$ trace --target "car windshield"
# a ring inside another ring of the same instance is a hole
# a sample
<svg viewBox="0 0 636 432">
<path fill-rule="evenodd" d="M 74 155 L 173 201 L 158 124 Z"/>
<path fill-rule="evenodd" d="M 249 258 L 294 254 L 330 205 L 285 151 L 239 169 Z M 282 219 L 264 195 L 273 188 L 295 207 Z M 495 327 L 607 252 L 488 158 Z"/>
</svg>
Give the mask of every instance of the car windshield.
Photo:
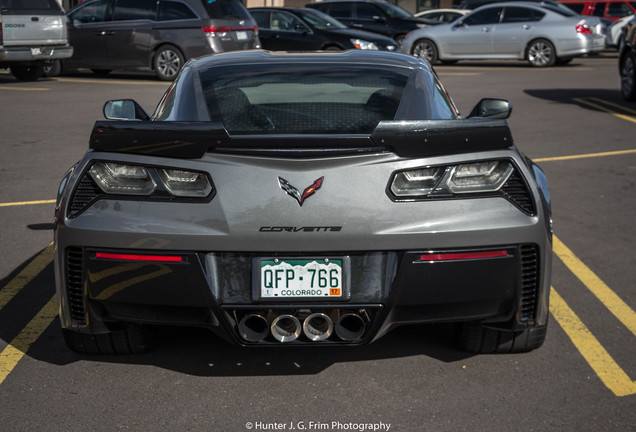
<svg viewBox="0 0 636 432">
<path fill-rule="evenodd" d="M 301 12 L 303 19 L 317 29 L 326 31 L 336 29 L 346 29 L 347 27 L 339 21 L 324 13 L 316 10 L 306 9 Z"/>
<path fill-rule="evenodd" d="M 411 70 L 405 69 L 387 68 L 375 65 L 340 65 L 327 72 L 318 64 L 306 64 L 298 65 L 281 63 L 266 65 L 252 65 L 248 68 L 227 66 L 212 67 L 200 72 L 205 97 L 212 120 L 222 122 L 231 135 L 267 134 L 356 134 L 371 133 L 380 121 L 394 118 Z"/>
<path fill-rule="evenodd" d="M 389 16 L 393 18 L 397 18 L 408 19 L 413 18 L 413 15 L 401 8 L 393 4 L 389 3 L 382 2 L 373 3 L 381 9 Z"/>
</svg>

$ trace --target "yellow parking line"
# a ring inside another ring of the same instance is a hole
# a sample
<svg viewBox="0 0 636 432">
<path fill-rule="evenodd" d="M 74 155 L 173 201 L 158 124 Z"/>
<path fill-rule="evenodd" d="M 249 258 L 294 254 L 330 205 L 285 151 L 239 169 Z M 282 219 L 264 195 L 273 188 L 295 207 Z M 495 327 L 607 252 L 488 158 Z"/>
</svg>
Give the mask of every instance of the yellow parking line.
<svg viewBox="0 0 636 432">
<path fill-rule="evenodd" d="M 604 152 L 596 153 L 565 156 L 556 157 L 540 158 L 533 159 L 534 162 L 545 162 L 567 160 L 590 158 L 603 157 L 630 154 L 636 153 L 636 148 L 631 150 L 624 150 L 620 151 Z"/>
<path fill-rule="evenodd" d="M 168 82 L 159 82 L 132 80 L 127 81 L 125 80 L 108 80 L 76 78 L 54 78 L 53 81 L 63 82 L 78 83 L 94 83 L 105 84 L 128 85 L 151 85 L 168 87 L 172 83 Z"/>
<path fill-rule="evenodd" d="M 573 252 L 569 249 L 554 235 L 553 251 L 570 270 L 608 309 L 619 320 L 636 336 L 636 313 L 613 291 L 593 272 L 579 259 L 575 256 Z"/>
<path fill-rule="evenodd" d="M 49 88 L 27 87 L 8 87 L 0 86 L 0 90 L 4 90 L 23 91 L 45 91 L 52 90 Z"/>
<path fill-rule="evenodd" d="M 17 206 L 30 205 L 55 203 L 57 201 L 55 200 L 40 200 L 36 201 L 32 201 L 16 202 L 0 203 L 0 207 Z"/>
<path fill-rule="evenodd" d="M 585 99 L 581 98 L 573 98 L 573 100 L 578 103 L 587 105 L 604 112 L 611 114 L 616 117 L 631 122 L 636 123 L 636 117 L 631 116 L 619 113 L 610 109 L 604 107 L 595 103 L 593 103 Z"/>
<path fill-rule="evenodd" d="M 636 384 L 614 360 L 596 338 L 552 286 L 551 288 L 550 301 L 550 310 L 552 314 L 574 344 L 578 350 L 605 385 L 617 396 L 626 396 L 636 394 Z"/>
<path fill-rule="evenodd" d="M 15 338 L 11 342 L 0 354 L 0 385 L 2 383 L 26 353 L 31 346 L 41 335 L 55 318 L 58 311 L 56 299 L 56 295 L 53 295 L 49 301 Z"/>
<path fill-rule="evenodd" d="M 7 284 L 0 291 L 0 310 L 16 296 L 21 290 L 50 264 L 53 259 L 54 247 L 53 242 L 38 255 Z"/>
<path fill-rule="evenodd" d="M 636 115 L 636 110 L 630 109 L 632 108 L 627 107 L 608 101 L 594 97 L 590 97 L 586 99 L 588 99 L 614 107 L 620 110 L 624 110 L 625 111 Z"/>
</svg>

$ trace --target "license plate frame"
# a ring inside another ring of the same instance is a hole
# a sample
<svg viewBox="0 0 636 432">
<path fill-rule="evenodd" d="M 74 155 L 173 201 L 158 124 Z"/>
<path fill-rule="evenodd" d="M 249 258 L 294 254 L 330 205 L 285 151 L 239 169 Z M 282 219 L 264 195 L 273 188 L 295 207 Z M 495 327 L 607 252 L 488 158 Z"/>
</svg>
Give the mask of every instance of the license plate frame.
<svg viewBox="0 0 636 432">
<path fill-rule="evenodd" d="M 340 302 L 350 300 L 350 257 L 346 256 L 303 256 L 301 257 L 264 257 L 254 258 L 252 264 L 252 292 L 254 300 L 264 302 L 331 302 L 335 301 Z M 265 266 L 283 271 L 277 287 L 271 286 L 275 281 L 275 276 L 264 275 Z M 330 274 L 330 270 L 340 266 L 339 287 L 332 287 L 331 284 L 334 274 Z M 300 276 L 304 277 L 307 273 L 313 277 L 315 286 L 311 286 L 310 278 L 298 280 Z M 289 267 L 294 269 L 294 277 L 292 281 L 287 280 Z M 330 289 L 340 289 L 340 295 L 329 294 Z M 307 270 L 312 267 L 312 263 L 316 263 L 316 273 Z M 284 290 L 294 291 L 294 295 L 280 292 Z M 299 266 L 305 268 L 306 272 L 295 270 Z M 325 282 L 326 286 L 319 286 L 319 280 Z M 305 294 L 295 294 L 301 290 L 309 292 Z M 323 290 L 320 295 L 309 291 L 319 291 Z M 270 289 L 269 295 L 263 290 Z M 321 276 L 319 269 L 325 270 Z M 301 288 L 298 283 L 306 285 Z"/>
</svg>

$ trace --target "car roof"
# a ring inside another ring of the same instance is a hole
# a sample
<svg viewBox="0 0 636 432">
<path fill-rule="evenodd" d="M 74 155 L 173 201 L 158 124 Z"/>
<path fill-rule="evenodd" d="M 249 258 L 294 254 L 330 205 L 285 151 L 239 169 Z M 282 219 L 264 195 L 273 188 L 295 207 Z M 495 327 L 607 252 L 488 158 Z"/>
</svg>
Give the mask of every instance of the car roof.
<svg viewBox="0 0 636 432">
<path fill-rule="evenodd" d="M 335 52 L 278 52 L 259 50 L 246 50 L 229 52 L 196 58 L 189 61 L 188 66 L 198 69 L 228 65 L 244 65 L 270 63 L 324 63 L 349 65 L 354 64 L 374 64 L 378 66 L 389 66 L 409 68 L 427 68 L 425 61 L 405 54 L 382 51 L 371 51 L 355 50 Z"/>
</svg>

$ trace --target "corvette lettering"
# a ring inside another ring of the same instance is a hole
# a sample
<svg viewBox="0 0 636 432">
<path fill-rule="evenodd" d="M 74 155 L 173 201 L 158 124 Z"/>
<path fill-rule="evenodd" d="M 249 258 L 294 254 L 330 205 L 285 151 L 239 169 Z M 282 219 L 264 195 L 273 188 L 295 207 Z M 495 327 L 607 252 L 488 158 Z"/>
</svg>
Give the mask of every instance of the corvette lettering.
<svg viewBox="0 0 636 432">
<path fill-rule="evenodd" d="M 342 226 L 320 226 L 296 227 L 282 227 L 262 227 L 258 230 L 261 232 L 338 232 L 342 230 Z"/>
<path fill-rule="evenodd" d="M 306 198 L 314 194 L 321 186 L 325 177 L 322 177 L 314 181 L 314 183 L 305 189 L 301 195 L 300 191 L 293 186 L 286 180 L 281 177 L 278 177 L 279 183 L 280 188 L 297 201 L 301 207 Z"/>
</svg>

